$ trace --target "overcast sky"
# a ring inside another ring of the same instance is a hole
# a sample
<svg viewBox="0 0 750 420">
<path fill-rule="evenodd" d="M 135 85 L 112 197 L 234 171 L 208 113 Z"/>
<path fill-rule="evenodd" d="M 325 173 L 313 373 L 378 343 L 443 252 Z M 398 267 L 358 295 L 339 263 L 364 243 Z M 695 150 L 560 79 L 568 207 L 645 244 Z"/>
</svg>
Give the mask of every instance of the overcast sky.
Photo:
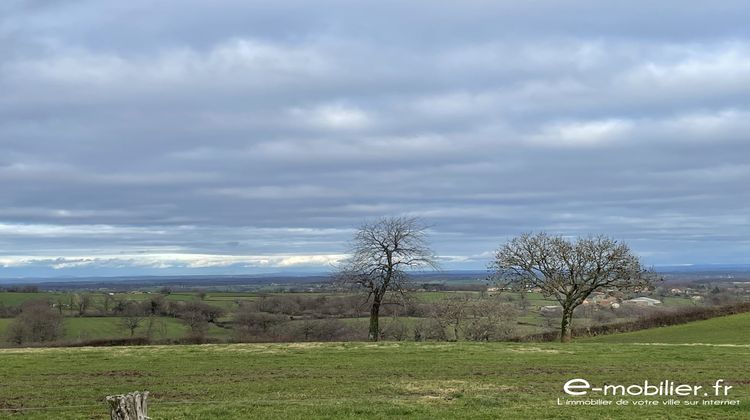
<svg viewBox="0 0 750 420">
<path fill-rule="evenodd" d="M 570 236 L 600 232 L 628 242 L 647 264 L 750 263 L 750 8 L 745 1 L 691 2 L 679 1 L 409 1 L 105 1 L 3 0 L 0 4 L 0 277 L 35 276 L 237 273 L 326 269 L 345 252 L 354 228 L 363 221 L 387 215 L 417 215 L 431 226 L 432 246 L 447 268 L 485 268 L 492 250 L 516 233 L 544 230 Z"/>
</svg>

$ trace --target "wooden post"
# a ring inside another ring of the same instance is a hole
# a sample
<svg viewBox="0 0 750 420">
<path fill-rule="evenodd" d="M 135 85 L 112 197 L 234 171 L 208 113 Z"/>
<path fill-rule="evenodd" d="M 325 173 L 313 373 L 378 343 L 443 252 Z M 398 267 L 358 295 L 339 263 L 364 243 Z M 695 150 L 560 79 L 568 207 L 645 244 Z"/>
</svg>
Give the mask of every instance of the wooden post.
<svg viewBox="0 0 750 420">
<path fill-rule="evenodd" d="M 146 391 L 142 392 L 133 392 L 123 395 L 106 396 L 106 401 L 109 407 L 110 411 L 111 420 L 147 420 L 151 419 L 147 415 L 147 399 L 149 392 Z"/>
</svg>

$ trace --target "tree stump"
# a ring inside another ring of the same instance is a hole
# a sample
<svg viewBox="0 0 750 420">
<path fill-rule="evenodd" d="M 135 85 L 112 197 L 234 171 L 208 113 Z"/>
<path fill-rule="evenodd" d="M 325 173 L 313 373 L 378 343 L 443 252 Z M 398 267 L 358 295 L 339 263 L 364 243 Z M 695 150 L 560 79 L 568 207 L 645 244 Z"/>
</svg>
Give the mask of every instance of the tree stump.
<svg viewBox="0 0 750 420">
<path fill-rule="evenodd" d="M 110 409 L 111 420 L 147 420 L 151 419 L 147 415 L 147 399 L 149 392 L 146 391 L 142 392 L 133 392 L 123 395 L 106 396 L 106 401 Z"/>
</svg>

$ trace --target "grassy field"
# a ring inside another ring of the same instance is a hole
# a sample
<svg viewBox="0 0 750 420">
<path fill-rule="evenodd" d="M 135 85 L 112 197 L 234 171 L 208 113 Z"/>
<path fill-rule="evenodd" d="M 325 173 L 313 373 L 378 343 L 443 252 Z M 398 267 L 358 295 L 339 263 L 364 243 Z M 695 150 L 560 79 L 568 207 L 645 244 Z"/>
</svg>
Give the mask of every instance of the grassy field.
<svg viewBox="0 0 750 420">
<path fill-rule="evenodd" d="M 125 337 L 129 336 L 129 331 L 122 327 L 121 318 L 117 317 L 98 317 L 96 318 L 66 318 L 64 322 L 65 328 L 65 338 L 70 339 L 99 339 Z M 173 318 L 162 317 L 156 319 L 153 329 L 152 337 L 159 338 L 178 338 L 184 336 L 187 328 L 177 320 Z M 135 330 L 136 336 L 146 336 L 147 324 L 145 320 L 142 325 Z"/>
<path fill-rule="evenodd" d="M 150 414 L 154 419 L 295 418 L 381 418 L 385 416 L 423 418 L 648 418 L 729 419 L 750 418 L 750 324 L 750 315 L 743 314 L 678 326 L 597 338 L 590 342 L 529 344 L 505 343 L 336 343 L 248 344 L 56 349 L 0 349 L 0 415 L 34 418 L 105 418 L 106 410 L 101 400 L 105 395 L 140 390 L 150 390 Z M 616 402 L 620 397 L 566 397 L 562 390 L 563 383 L 572 378 L 585 378 L 593 384 L 638 384 L 668 380 L 683 384 L 701 385 L 708 390 L 719 378 L 734 387 L 726 397 L 623 397 L 632 403 L 626 406 L 558 406 L 558 397 L 563 401 L 599 398 Z M 666 406 L 661 403 L 666 400 L 739 400 L 739 406 Z M 660 401 L 658 406 L 635 406 L 638 400 Z M 47 409 L 53 406 L 76 406 Z"/>
<path fill-rule="evenodd" d="M 236 309 L 239 302 L 248 302 L 257 300 L 261 296 L 302 296 L 306 298 L 312 298 L 324 296 L 341 296 L 341 293 L 320 293 L 316 292 L 294 293 L 270 293 L 236 292 L 220 292 L 212 291 L 206 293 L 205 298 L 199 299 L 197 292 L 176 292 L 164 296 L 165 301 L 182 301 L 201 300 L 207 303 L 229 310 Z M 36 299 L 48 299 L 54 303 L 60 302 L 67 309 L 76 293 L 48 292 L 31 293 L 9 292 L 0 292 L 0 305 L 18 305 L 26 301 Z M 451 297 L 461 296 L 478 298 L 482 293 L 470 291 L 425 291 L 412 294 L 420 302 L 434 302 Z M 115 293 L 111 295 L 112 300 L 142 301 L 155 297 L 159 293 L 145 292 L 134 292 L 130 293 Z M 524 294 L 530 305 L 535 308 L 547 305 L 559 305 L 555 301 L 544 297 L 539 293 L 532 292 Z M 688 306 L 696 304 L 688 298 L 680 297 L 667 297 L 662 299 L 665 306 Z M 103 303 L 105 293 L 82 292 L 77 295 L 87 295 L 91 298 L 90 309 L 100 308 Z M 501 293 L 511 302 L 517 302 L 521 300 L 521 293 L 503 291 Z"/>
<path fill-rule="evenodd" d="M 64 318 L 64 335 L 63 340 L 73 341 L 80 340 L 124 338 L 130 335 L 129 331 L 122 326 L 120 317 L 84 317 L 80 318 Z M 177 319 L 169 317 L 156 317 L 152 330 L 152 339 L 177 339 L 185 336 L 189 328 Z M 212 338 L 227 339 L 232 335 L 230 330 L 218 327 L 210 323 L 207 336 Z M 0 319 L 0 343 L 5 340 L 7 329 L 13 319 Z M 135 332 L 135 336 L 147 336 L 147 322 L 145 319 Z"/>
<path fill-rule="evenodd" d="M 609 343 L 700 343 L 723 344 L 737 344 L 750 345 L 750 312 L 734 315 L 693 322 L 681 325 L 650 329 L 627 333 L 605 335 L 597 337 L 583 339 L 579 341 Z"/>
<path fill-rule="evenodd" d="M 66 294 L 62 293 L 43 292 L 37 293 L 9 292 L 0 292 L 0 304 L 9 306 L 14 305 L 18 305 L 29 300 L 39 299 L 41 298 L 54 300 L 66 296 Z"/>
</svg>

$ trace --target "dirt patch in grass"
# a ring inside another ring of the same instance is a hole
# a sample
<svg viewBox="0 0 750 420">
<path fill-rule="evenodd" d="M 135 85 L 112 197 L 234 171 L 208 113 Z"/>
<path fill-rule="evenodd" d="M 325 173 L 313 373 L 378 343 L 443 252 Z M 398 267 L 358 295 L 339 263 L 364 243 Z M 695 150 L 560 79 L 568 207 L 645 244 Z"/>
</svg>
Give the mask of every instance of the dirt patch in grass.
<svg viewBox="0 0 750 420">
<path fill-rule="evenodd" d="M 329 343 L 315 342 L 298 342 L 294 343 L 290 343 L 281 345 L 275 345 L 280 348 L 297 349 L 315 349 L 323 347 L 329 347 L 333 346 Z"/>
<path fill-rule="evenodd" d="M 287 351 L 287 349 L 279 345 L 267 344 L 229 344 L 225 345 L 205 345 L 203 350 L 208 352 L 225 353 L 250 353 L 273 354 L 282 353 Z"/>
<path fill-rule="evenodd" d="M 95 376 L 120 377 L 141 377 L 152 376 L 147 372 L 132 370 L 124 370 L 116 371 L 112 370 L 114 371 L 100 372 L 93 373 L 90 375 Z"/>
<path fill-rule="evenodd" d="M 27 406 L 27 398 L 23 397 L 7 397 L 5 398 L 0 398 L 0 409 L 5 410 L 12 410 L 21 409 Z"/>
<path fill-rule="evenodd" d="M 466 396 L 475 396 L 489 394 L 495 395 L 500 392 L 506 392 L 515 388 L 514 387 L 461 380 L 412 380 L 396 384 L 397 391 L 401 394 L 417 397 L 426 401 L 449 401 Z"/>
<path fill-rule="evenodd" d="M 571 351 L 563 351 L 555 349 L 545 349 L 538 347 L 518 347 L 514 348 L 510 348 L 509 351 L 519 353 L 538 353 L 559 354 L 563 353 L 570 354 L 574 353 Z"/>
</svg>

